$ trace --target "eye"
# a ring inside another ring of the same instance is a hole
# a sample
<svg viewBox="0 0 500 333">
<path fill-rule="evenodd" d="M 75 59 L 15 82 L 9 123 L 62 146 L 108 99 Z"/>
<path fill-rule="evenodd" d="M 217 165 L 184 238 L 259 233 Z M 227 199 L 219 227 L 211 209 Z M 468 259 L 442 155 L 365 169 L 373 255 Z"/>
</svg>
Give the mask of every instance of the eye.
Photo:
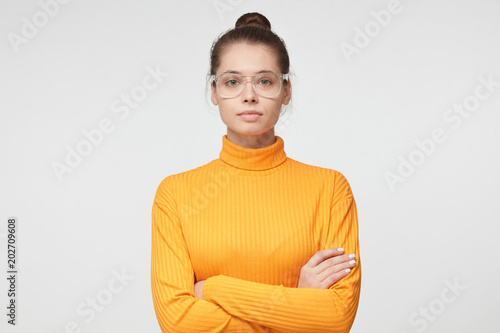
<svg viewBox="0 0 500 333">
<path fill-rule="evenodd" d="M 261 79 L 259 82 L 260 85 L 267 86 L 272 84 L 272 81 L 268 79 Z"/>
<path fill-rule="evenodd" d="M 230 87 L 235 86 L 239 84 L 238 80 L 234 79 L 230 79 L 226 81 L 225 84 L 225 85 L 230 86 Z"/>
<path fill-rule="evenodd" d="M 256 78 L 256 80 L 257 84 L 261 87 L 270 87 L 275 85 L 278 84 L 278 77 L 270 73 L 267 73 Z"/>
</svg>

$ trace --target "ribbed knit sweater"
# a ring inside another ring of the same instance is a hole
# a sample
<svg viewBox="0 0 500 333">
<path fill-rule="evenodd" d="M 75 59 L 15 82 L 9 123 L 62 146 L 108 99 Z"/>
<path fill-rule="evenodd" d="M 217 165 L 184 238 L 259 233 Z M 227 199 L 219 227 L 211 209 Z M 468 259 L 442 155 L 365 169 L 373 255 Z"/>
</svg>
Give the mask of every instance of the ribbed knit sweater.
<svg viewBox="0 0 500 333">
<path fill-rule="evenodd" d="M 255 149 L 240 146 L 228 140 L 226 134 L 222 138 L 222 149 L 218 158 L 200 167 L 166 177 L 160 184 L 155 195 L 152 211 L 152 249 L 151 278 L 153 301 L 158 322 L 163 332 L 349 332 L 356 314 L 360 291 L 361 275 L 356 204 L 349 183 L 341 173 L 332 169 L 308 165 L 286 157 L 283 138 L 276 136 L 276 142 L 267 147 Z M 357 264 L 348 275 L 327 289 L 297 288 L 300 270 L 318 250 L 343 246 L 346 254 L 355 252 Z M 203 288 L 203 300 L 194 297 L 194 283 L 206 279 Z"/>
</svg>

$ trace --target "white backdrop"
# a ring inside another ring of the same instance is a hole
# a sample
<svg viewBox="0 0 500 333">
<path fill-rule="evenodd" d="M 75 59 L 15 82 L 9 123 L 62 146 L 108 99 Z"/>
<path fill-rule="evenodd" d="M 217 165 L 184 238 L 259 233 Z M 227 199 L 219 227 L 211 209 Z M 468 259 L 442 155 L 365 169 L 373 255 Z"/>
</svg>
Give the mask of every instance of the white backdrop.
<svg viewBox="0 0 500 333">
<path fill-rule="evenodd" d="M 499 237 L 500 139 L 500 2 L 492 0 L 276 1 L 223 0 L 193 1 L 1 0 L 0 5 L 0 162 L 0 245 L 2 276 L 7 273 L 7 218 L 17 217 L 17 245 L 16 327 L 7 323 L 8 281 L 3 277 L 0 282 L 1 332 L 159 332 L 152 302 L 150 283 L 151 208 L 157 186 L 166 176 L 201 166 L 218 157 L 226 129 L 214 107 L 209 108 L 204 93 L 210 48 L 216 36 L 233 26 L 239 15 L 257 10 L 268 17 L 274 31 L 286 41 L 293 70 L 293 106 L 276 127 L 276 134 L 284 138 L 286 155 L 301 162 L 339 170 L 348 178 L 358 204 L 362 273 L 362 290 L 359 308 L 352 332 L 498 332 L 500 325 L 499 248 L 495 240 Z"/>
</svg>

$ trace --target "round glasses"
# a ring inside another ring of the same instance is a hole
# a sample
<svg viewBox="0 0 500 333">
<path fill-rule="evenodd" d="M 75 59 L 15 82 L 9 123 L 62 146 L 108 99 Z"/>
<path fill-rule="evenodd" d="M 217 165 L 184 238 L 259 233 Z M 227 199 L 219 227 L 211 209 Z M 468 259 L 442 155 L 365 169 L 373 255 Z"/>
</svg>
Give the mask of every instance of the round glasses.
<svg viewBox="0 0 500 333">
<path fill-rule="evenodd" d="M 281 92 L 283 81 L 288 79 L 288 74 L 262 73 L 251 76 L 245 76 L 233 73 L 224 73 L 220 75 L 214 75 L 212 76 L 215 81 L 217 90 L 220 96 L 224 98 L 234 98 L 239 96 L 245 89 L 247 83 L 251 81 L 254 91 L 260 96 L 266 98 L 271 98 L 276 96 Z"/>
</svg>

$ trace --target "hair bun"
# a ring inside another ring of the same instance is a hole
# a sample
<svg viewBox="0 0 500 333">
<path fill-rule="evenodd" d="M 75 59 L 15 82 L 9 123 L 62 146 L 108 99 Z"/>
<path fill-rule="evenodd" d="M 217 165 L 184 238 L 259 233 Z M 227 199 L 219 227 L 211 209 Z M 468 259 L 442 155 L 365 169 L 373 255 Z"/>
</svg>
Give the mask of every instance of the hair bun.
<svg viewBox="0 0 500 333">
<path fill-rule="evenodd" d="M 253 13 L 247 13 L 243 15 L 236 21 L 235 25 L 235 29 L 236 29 L 249 26 L 253 26 L 268 30 L 271 30 L 271 24 L 269 20 L 263 15 L 259 13 L 255 12 L 251 12 Z"/>
</svg>

